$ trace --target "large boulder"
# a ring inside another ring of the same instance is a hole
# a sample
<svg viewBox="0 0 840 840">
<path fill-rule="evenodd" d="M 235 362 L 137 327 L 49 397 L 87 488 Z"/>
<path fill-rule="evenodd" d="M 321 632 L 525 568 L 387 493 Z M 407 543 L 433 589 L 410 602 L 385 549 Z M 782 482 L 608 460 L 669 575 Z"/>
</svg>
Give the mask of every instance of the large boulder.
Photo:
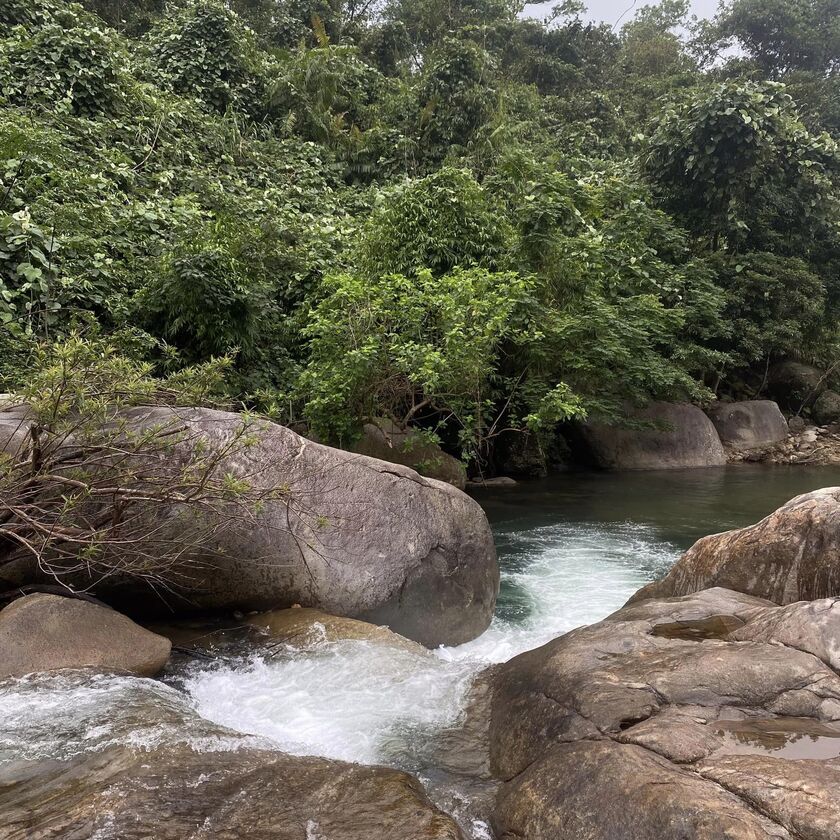
<svg viewBox="0 0 840 840">
<path fill-rule="evenodd" d="M 839 635 L 834 602 L 785 608 L 719 588 L 680 598 L 644 601 L 621 610 L 599 624 L 576 630 L 491 671 L 492 709 L 489 738 L 492 770 L 503 780 L 492 819 L 500 839 L 658 840 L 675 837 L 708 840 L 795 838 L 802 840 L 835 840 L 840 809 L 837 804 L 840 760 L 840 678 L 826 662 Z"/>
<path fill-rule="evenodd" d="M 6 840 L 149 840 L 248 838 L 252 840 L 464 840 L 456 824 L 430 802 L 421 785 L 408 774 L 381 767 L 367 767 L 319 758 L 289 756 L 271 748 L 270 744 L 203 720 L 175 690 L 148 680 L 67 675 L 59 679 L 0 683 L 0 706 L 3 710 L 3 760 L 0 764 L 0 835 Z"/>
<path fill-rule="evenodd" d="M 798 413 L 802 408 L 811 405 L 826 387 L 825 376 L 824 372 L 812 366 L 792 360 L 784 360 L 773 365 L 768 371 L 767 384 L 768 391 L 773 398 L 788 410 Z"/>
<path fill-rule="evenodd" d="M 726 464 L 726 454 L 713 424 L 700 408 L 690 404 L 658 402 L 633 414 L 632 420 L 648 425 L 642 428 L 620 427 L 588 422 L 581 430 L 598 466 L 609 469 L 626 470 L 661 469 L 718 466 Z"/>
<path fill-rule="evenodd" d="M 153 676 L 162 670 L 168 661 L 171 645 L 168 639 L 146 630 L 111 608 L 80 600 L 46 594 L 31 594 L 16 600 L 0 612 L 0 678 L 58 669 L 92 667 L 122 671 L 142 676 Z"/>
<path fill-rule="evenodd" d="M 657 598 L 683 595 L 714 586 L 724 587 L 782 604 L 840 595 L 840 487 L 833 487 L 798 496 L 755 525 L 702 538 L 679 559 L 664 578 L 648 585 L 633 596 L 631 602 L 653 597 Z"/>
<path fill-rule="evenodd" d="M 777 404 L 769 400 L 754 400 L 731 403 L 717 403 L 710 406 L 707 412 L 723 444 L 728 447 L 745 450 L 770 446 L 786 439 L 789 433 L 789 427 Z"/>
<path fill-rule="evenodd" d="M 157 546 L 181 539 L 185 526 L 193 524 L 193 512 L 182 507 L 156 508 L 150 544 L 126 548 L 122 556 L 127 565 L 143 568 L 143 579 L 118 573 L 94 579 L 83 569 L 68 569 L 64 580 L 86 589 L 93 587 L 98 597 L 133 614 L 213 610 L 263 610 L 303 605 L 384 625 L 427 646 L 462 643 L 482 633 L 492 618 L 500 578 L 492 535 L 486 516 L 476 502 L 449 484 L 425 477 L 406 467 L 320 445 L 269 421 L 255 421 L 243 437 L 241 415 L 204 409 L 147 407 L 127 410 L 123 417 L 129 432 L 176 427 L 186 430 L 154 467 L 177 475 L 198 447 L 204 464 L 220 454 L 216 472 L 244 481 L 264 499 L 245 517 L 240 506 L 202 508 L 200 521 L 208 526 L 204 538 L 192 535 L 175 565 L 170 558 L 155 564 Z M 136 563 L 128 556 L 131 550 L 137 551 Z"/>
<path fill-rule="evenodd" d="M 353 452 L 415 469 L 422 475 L 449 483 L 462 490 L 466 487 L 466 472 L 462 462 L 442 450 L 439 445 L 429 440 L 416 430 L 399 428 L 393 421 L 382 418 L 375 423 L 364 424 L 361 437 L 352 448 Z"/>
<path fill-rule="evenodd" d="M 29 409 L 25 406 L 20 405 L 11 400 L 0 401 L 0 461 L 4 455 L 8 456 L 25 454 L 29 436 L 29 425 L 28 421 Z"/>
<path fill-rule="evenodd" d="M 840 394 L 828 389 L 822 393 L 816 400 L 812 408 L 812 415 L 816 423 L 823 425 L 828 425 L 840 422 Z"/>
</svg>

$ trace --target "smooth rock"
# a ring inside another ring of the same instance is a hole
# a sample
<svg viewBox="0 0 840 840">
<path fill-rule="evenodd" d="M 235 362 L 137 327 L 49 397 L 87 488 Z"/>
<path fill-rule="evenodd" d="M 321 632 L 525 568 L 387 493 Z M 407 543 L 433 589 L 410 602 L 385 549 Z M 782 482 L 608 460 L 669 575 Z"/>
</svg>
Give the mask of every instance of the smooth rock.
<svg viewBox="0 0 840 840">
<path fill-rule="evenodd" d="M 822 489 L 795 498 L 755 525 L 702 538 L 677 561 L 665 577 L 643 588 L 630 599 L 630 604 L 644 599 L 677 596 L 712 587 L 723 587 L 783 604 L 840 595 L 840 487 Z"/>
<path fill-rule="evenodd" d="M 754 400 L 734 403 L 714 403 L 706 410 L 724 446 L 748 450 L 772 445 L 784 440 L 788 436 L 789 428 L 777 404 L 769 400 Z"/>
<path fill-rule="evenodd" d="M 310 607 L 270 611 L 249 616 L 247 623 L 274 641 L 284 643 L 297 648 L 313 648 L 325 643 L 348 640 L 365 641 L 408 649 L 418 653 L 428 654 L 427 650 L 417 643 L 395 633 L 385 627 L 353 619 L 331 615 Z"/>
<path fill-rule="evenodd" d="M 822 425 L 829 425 L 835 423 L 840 422 L 840 394 L 830 390 L 826 390 L 817 398 L 812 408 L 812 415 L 817 424 Z"/>
<path fill-rule="evenodd" d="M 30 443 L 29 436 L 30 423 L 28 422 L 29 408 L 22 405 L 17 405 L 12 401 L 5 403 L 0 403 L 0 459 L 3 455 L 19 457 L 24 455 Z"/>
<path fill-rule="evenodd" d="M 288 429 L 266 421 L 255 421 L 247 443 L 224 456 L 217 469 L 246 480 L 257 491 L 287 488 L 247 519 L 222 511 L 208 535 L 186 549 L 174 571 L 169 563 L 148 566 L 153 547 L 139 546 L 138 564 L 168 587 L 165 603 L 143 580 L 118 574 L 92 581 L 84 572 L 67 573 L 66 581 L 94 590 L 98 597 L 139 614 L 209 610 L 266 610 L 299 604 L 384 625 L 427 646 L 463 643 L 480 634 L 491 621 L 500 580 L 492 534 L 484 512 L 474 500 L 446 483 L 422 477 L 409 468 L 313 443 Z M 243 426 L 241 415 L 205 409 L 136 408 L 124 413 L 131 431 L 182 424 L 188 435 L 157 468 L 178 471 L 188 458 L 187 453 L 200 441 L 206 453 L 216 452 L 231 444 Z M 156 540 L 180 540 L 184 529 L 183 510 L 155 509 Z"/>
<path fill-rule="evenodd" d="M 418 780 L 396 770 L 283 754 L 259 739 L 237 733 L 200 718 L 174 689 L 149 681 L 84 676 L 58 683 L 38 682 L 21 686 L 0 682 L 0 706 L 4 711 L 4 761 L 0 763 L 0 836 L 5 840 L 154 840 L 378 840 L 464 840 L 454 821 L 431 804 Z M 27 702 L 40 705 L 27 712 Z"/>
<path fill-rule="evenodd" d="M 726 464 L 726 455 L 718 435 L 712 423 L 702 410 L 693 405 L 685 403 L 660 403 L 652 404 L 634 415 L 635 420 L 660 424 L 660 428 L 635 429 L 592 423 L 583 424 L 582 434 L 598 465 L 603 468 L 623 470 L 662 469 L 719 466 Z"/>
<path fill-rule="evenodd" d="M 375 423 L 368 423 L 364 425 L 361 438 L 352 448 L 353 452 L 415 469 L 422 475 L 443 481 L 463 490 L 466 483 L 466 473 L 464 465 L 457 459 L 442 450 L 439 445 L 429 440 L 416 430 L 399 428 L 393 421 L 382 418 Z"/>
<path fill-rule="evenodd" d="M 125 616 L 106 607 L 76 599 L 44 594 L 31 594 L 16 600 L 0 612 L 0 678 L 58 669 L 92 667 L 122 671 L 142 676 L 153 676 L 162 670 L 168 661 L 171 645 L 168 639 L 144 629 Z"/>
</svg>

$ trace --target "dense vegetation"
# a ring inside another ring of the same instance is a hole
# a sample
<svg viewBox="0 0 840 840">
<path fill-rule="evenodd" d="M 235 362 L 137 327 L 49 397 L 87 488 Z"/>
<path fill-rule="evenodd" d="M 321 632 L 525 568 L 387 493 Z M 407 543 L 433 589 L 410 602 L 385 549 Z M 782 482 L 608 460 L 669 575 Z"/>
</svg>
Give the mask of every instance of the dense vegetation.
<svg viewBox="0 0 840 840">
<path fill-rule="evenodd" d="M 435 432 L 454 453 L 480 461 L 505 429 L 551 430 L 558 422 L 585 416 L 617 417 L 647 399 L 756 394 L 770 362 L 790 355 L 830 367 L 840 356 L 840 0 L 729 0 L 714 21 L 689 24 L 682 0 L 644 8 L 620 30 L 584 22 L 582 9 L 567 1 L 544 23 L 519 17 L 520 6 L 500 0 L 96 0 L 5 0 L 0 10 L 0 372 L 6 389 L 24 389 L 48 346 L 74 342 L 165 379 L 215 363 L 223 375 L 220 397 L 290 422 L 306 421 L 323 438 L 347 444 L 367 418 L 383 416 Z"/>
</svg>

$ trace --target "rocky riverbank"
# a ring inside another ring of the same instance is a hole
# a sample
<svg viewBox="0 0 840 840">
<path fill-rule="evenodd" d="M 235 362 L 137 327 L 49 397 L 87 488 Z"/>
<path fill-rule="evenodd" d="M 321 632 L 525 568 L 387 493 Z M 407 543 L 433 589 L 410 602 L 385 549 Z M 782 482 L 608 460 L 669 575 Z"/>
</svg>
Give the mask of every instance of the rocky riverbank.
<svg viewBox="0 0 840 840">
<path fill-rule="evenodd" d="M 483 512 L 460 491 L 401 467 L 320 446 L 268 424 L 261 448 L 248 448 L 246 471 L 261 463 L 266 482 L 287 475 L 306 478 L 322 464 L 330 482 L 307 486 L 330 506 L 334 529 L 320 544 L 342 545 L 355 572 L 377 577 L 385 566 L 410 582 L 416 567 L 425 569 L 422 599 L 404 583 L 395 621 L 365 622 L 354 606 L 343 617 L 318 610 L 320 594 L 304 606 L 254 612 L 238 597 L 249 588 L 283 607 L 298 593 L 261 566 L 266 552 L 216 559 L 214 589 L 195 589 L 194 597 L 217 598 L 226 575 L 242 575 L 252 565 L 263 589 L 244 578 L 212 619 L 183 615 L 150 624 L 151 615 L 126 617 L 102 602 L 34 592 L 0 609 L 0 701 L 5 715 L 0 734 L 0 836 L 23 840 L 222 837 L 354 840 L 489 837 L 490 825 L 497 840 L 659 840 L 663 838 L 836 840 L 840 809 L 840 487 L 799 496 L 751 527 L 701 539 L 663 579 L 639 591 L 626 606 L 597 624 L 580 628 L 482 673 L 467 696 L 464 721 L 439 729 L 428 749 L 434 771 L 419 779 L 393 769 L 284 754 L 269 742 L 200 718 L 173 678 L 172 663 L 245 649 L 265 657 L 292 646 L 302 663 L 335 645 L 360 641 L 381 657 L 391 650 L 416 662 L 437 660 L 420 642 L 475 636 L 488 621 L 487 579 L 495 598 L 498 571 Z M 186 413 L 183 417 L 208 430 L 208 441 L 225 428 L 229 416 Z M 730 412 L 706 420 L 721 438 L 745 432 Z M 772 405 L 749 410 L 762 433 L 779 434 Z M 391 540 L 366 516 L 350 521 L 355 502 L 387 518 Z M 270 529 L 264 540 L 288 561 L 284 540 Z M 364 596 L 343 576 L 349 605 Z M 324 564 L 322 584 L 329 593 L 331 564 Z M 246 536 L 237 533 L 235 545 L 247 548 Z M 154 679 L 168 665 L 166 684 Z"/>
</svg>

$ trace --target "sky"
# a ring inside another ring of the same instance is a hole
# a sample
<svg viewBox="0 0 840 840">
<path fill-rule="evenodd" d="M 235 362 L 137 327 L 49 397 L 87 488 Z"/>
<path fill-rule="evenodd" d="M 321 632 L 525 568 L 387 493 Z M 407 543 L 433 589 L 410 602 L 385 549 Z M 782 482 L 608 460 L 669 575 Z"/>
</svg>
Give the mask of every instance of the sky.
<svg viewBox="0 0 840 840">
<path fill-rule="evenodd" d="M 620 21 L 616 29 L 632 18 L 636 9 L 644 6 L 653 4 L 656 0 L 609 0 L 584 0 L 588 8 L 588 14 L 583 16 L 599 22 L 604 22 L 613 25 Z M 702 17 L 713 17 L 718 5 L 718 0 L 692 0 L 690 13 Z M 545 17 L 560 0 L 547 0 L 547 2 L 527 4 L 523 13 L 527 16 L 540 18 Z"/>
</svg>

